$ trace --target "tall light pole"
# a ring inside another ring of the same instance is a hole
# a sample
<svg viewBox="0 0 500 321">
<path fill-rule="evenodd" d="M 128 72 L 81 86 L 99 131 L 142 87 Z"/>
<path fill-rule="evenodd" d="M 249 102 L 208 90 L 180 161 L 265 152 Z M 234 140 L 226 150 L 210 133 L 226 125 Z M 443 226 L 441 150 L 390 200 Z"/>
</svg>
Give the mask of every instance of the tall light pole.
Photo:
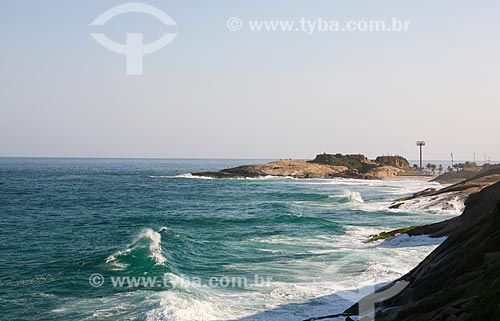
<svg viewBox="0 0 500 321">
<path fill-rule="evenodd" d="M 419 146 L 420 152 L 420 170 L 423 170 L 423 151 L 422 153 L 423 146 L 427 145 L 426 144 L 425 141 L 417 141 L 416 145 Z"/>
<path fill-rule="evenodd" d="M 454 155 L 455 154 L 451 153 L 451 159 L 452 169 L 454 165 Z"/>
</svg>

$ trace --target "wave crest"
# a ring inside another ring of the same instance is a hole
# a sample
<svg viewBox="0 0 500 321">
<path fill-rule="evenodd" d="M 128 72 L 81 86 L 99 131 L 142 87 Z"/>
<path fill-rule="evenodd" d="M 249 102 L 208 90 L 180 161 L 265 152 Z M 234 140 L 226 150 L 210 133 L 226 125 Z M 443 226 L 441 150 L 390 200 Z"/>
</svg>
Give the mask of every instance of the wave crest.
<svg viewBox="0 0 500 321">
<path fill-rule="evenodd" d="M 333 195 L 329 197 L 333 199 L 337 202 L 340 203 L 364 203 L 364 201 L 360 193 L 355 191 L 348 190 L 347 189 L 343 195 Z"/>
<path fill-rule="evenodd" d="M 163 250 L 161 244 L 161 234 L 149 228 L 146 228 L 139 232 L 134 241 L 127 249 L 119 251 L 109 256 L 106 260 L 106 264 L 111 265 L 114 269 L 123 270 L 131 266 L 145 264 L 144 260 L 153 260 L 155 265 L 165 265 L 166 259 L 163 255 Z"/>
</svg>

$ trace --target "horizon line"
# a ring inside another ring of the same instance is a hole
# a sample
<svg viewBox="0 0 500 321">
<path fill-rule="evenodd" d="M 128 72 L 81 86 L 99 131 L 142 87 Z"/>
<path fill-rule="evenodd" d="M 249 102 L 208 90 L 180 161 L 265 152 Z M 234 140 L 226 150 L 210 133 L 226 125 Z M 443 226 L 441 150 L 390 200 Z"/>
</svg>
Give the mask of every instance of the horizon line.
<svg viewBox="0 0 500 321">
<path fill-rule="evenodd" d="M 175 160 L 173 159 L 182 160 L 271 160 L 269 161 L 278 160 L 283 160 L 290 159 L 295 160 L 310 159 L 314 158 L 257 158 L 253 157 L 249 158 L 242 157 L 238 158 L 208 157 L 128 157 L 100 156 L 0 156 L 0 159 L 125 159 L 138 159 L 149 160 L 147 159 L 156 160 L 154 159 L 161 160 L 161 159 L 168 160 Z M 426 162 L 432 161 L 436 162 L 451 162 L 451 160 L 435 159 L 428 159 L 423 161 Z M 473 160 L 460 160 L 458 159 L 453 162 L 464 162 L 468 161 L 473 162 Z M 484 163 L 484 161 L 478 160 L 480 161 L 475 160 L 477 164 Z M 418 162 L 418 159 L 406 159 L 409 161 L 413 161 Z M 491 164 L 492 163 L 498 162 L 494 160 L 490 160 Z"/>
</svg>

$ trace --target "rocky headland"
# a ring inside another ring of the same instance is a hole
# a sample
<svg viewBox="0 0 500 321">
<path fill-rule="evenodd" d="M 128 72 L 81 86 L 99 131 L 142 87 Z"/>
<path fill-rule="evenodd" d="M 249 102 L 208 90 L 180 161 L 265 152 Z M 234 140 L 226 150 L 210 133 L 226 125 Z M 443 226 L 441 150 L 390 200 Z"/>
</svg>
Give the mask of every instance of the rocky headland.
<svg viewBox="0 0 500 321">
<path fill-rule="evenodd" d="M 433 252 L 417 267 L 399 280 L 411 282 L 409 286 L 394 298 L 383 302 L 379 307 L 376 320 L 385 321 L 420 321 L 424 320 L 449 321 L 500 321 L 500 183 L 496 183 L 478 193 L 472 194 L 467 201 L 464 213 L 460 216 L 444 222 L 411 229 L 407 234 L 414 235 L 429 235 L 433 237 L 448 237 L 446 241 Z M 357 306 L 349 309 L 346 313 L 356 313 Z"/>
<path fill-rule="evenodd" d="M 240 166 L 215 172 L 202 172 L 192 173 L 192 175 L 216 178 L 254 178 L 270 176 L 301 178 L 334 178 L 338 177 L 343 178 L 372 179 L 387 179 L 409 170 L 409 164 L 407 160 L 400 156 L 382 156 L 378 157 L 374 160 L 369 160 L 365 155 L 319 154 L 312 160 L 282 160 L 264 164 L 256 164 Z"/>
<path fill-rule="evenodd" d="M 443 184 L 455 184 L 471 178 L 475 176 L 481 171 L 485 168 L 482 167 L 467 167 L 469 168 L 464 168 L 464 170 L 445 173 L 433 179 L 432 181 L 437 182 Z"/>
<path fill-rule="evenodd" d="M 403 291 L 393 298 L 380 303 L 377 307 L 376 321 L 500 321 L 500 166 L 486 166 L 470 177 L 458 183 L 439 190 L 429 189 L 404 199 L 396 200 L 395 205 L 413 202 L 423 198 L 456 195 L 463 195 L 466 199 L 463 214 L 447 221 L 424 226 L 416 226 L 373 235 L 367 242 L 380 241 L 403 234 L 411 236 L 427 235 L 434 238 L 447 237 L 445 241 L 422 262 L 406 275 L 378 291 L 382 291 L 391 287 L 398 281 L 405 281 L 410 283 Z M 351 321 L 351 316 L 358 316 L 358 304 L 337 315 Z M 325 320 L 334 316 L 313 317 L 309 320 Z"/>
<path fill-rule="evenodd" d="M 417 193 L 411 196 L 398 199 L 391 204 L 390 209 L 418 208 L 421 210 L 433 209 L 448 210 L 453 210 L 460 209 L 471 194 L 476 193 L 487 187 L 500 181 L 500 165 L 490 165 L 474 170 L 443 174 L 433 180 L 444 184 L 451 181 L 459 182 L 441 189 L 430 188 Z"/>
</svg>

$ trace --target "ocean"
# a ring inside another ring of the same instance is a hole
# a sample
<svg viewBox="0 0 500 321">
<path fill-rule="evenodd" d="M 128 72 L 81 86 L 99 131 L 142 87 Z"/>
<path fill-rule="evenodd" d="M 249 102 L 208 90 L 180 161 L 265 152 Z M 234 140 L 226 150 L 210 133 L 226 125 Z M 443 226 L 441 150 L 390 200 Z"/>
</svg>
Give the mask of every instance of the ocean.
<svg viewBox="0 0 500 321">
<path fill-rule="evenodd" d="M 190 321 L 213 320 L 302 320 L 309 317 L 339 313 L 373 289 L 406 274 L 444 240 L 424 237 L 400 237 L 385 242 L 363 243 L 371 234 L 398 228 L 441 221 L 458 215 L 459 211 L 426 210 L 388 210 L 389 201 L 440 184 L 418 181 L 372 181 L 341 179 L 320 180 L 265 177 L 260 179 L 211 179 L 190 177 L 189 172 L 215 170 L 238 165 L 266 161 L 244 160 L 0 158 L 0 303 L 3 320 L 169 320 Z"/>
</svg>

